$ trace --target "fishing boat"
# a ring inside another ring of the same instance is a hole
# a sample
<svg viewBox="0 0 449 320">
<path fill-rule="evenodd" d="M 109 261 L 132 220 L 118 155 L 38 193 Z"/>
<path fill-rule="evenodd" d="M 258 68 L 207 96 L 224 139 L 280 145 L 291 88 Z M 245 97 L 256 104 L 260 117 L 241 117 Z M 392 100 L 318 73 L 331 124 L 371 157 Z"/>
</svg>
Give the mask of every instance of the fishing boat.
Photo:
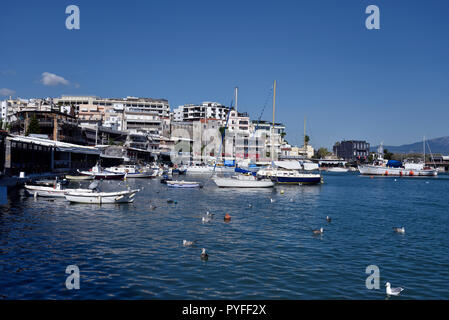
<svg viewBox="0 0 449 320">
<path fill-rule="evenodd" d="M 101 180 L 116 180 L 123 179 L 125 175 L 125 173 L 118 173 L 105 171 L 101 168 L 99 164 L 98 164 L 88 171 L 78 171 L 81 175 L 90 176 L 94 177 L 94 179 Z"/>
<path fill-rule="evenodd" d="M 56 183 L 54 187 L 45 186 L 31 185 L 25 185 L 25 189 L 28 194 L 33 196 L 46 197 L 63 197 L 70 192 L 77 192 L 90 193 L 94 192 L 90 189 L 64 189 L 60 183 Z"/>
<path fill-rule="evenodd" d="M 264 188 L 273 187 L 275 183 L 269 179 L 258 178 L 251 174 L 240 174 L 230 177 L 216 177 L 212 178 L 218 187 L 225 188 Z"/>
<path fill-rule="evenodd" d="M 198 188 L 202 187 L 200 183 L 198 182 L 191 181 L 177 180 L 166 180 L 165 183 L 166 183 L 168 187 L 179 188 Z"/>
<path fill-rule="evenodd" d="M 367 175 L 400 176 L 416 177 L 423 176 L 438 176 L 438 170 L 434 167 L 430 167 L 425 164 L 424 160 L 419 163 L 402 163 L 401 161 L 393 160 L 387 160 L 383 158 L 384 154 L 383 149 L 383 144 L 381 143 L 376 154 L 376 158 L 372 164 L 363 165 L 359 165 L 358 169 L 361 175 Z M 425 139 L 423 139 L 423 159 L 425 159 Z"/>
<path fill-rule="evenodd" d="M 110 172 L 114 173 L 125 174 L 126 179 L 127 178 L 154 178 L 155 176 L 153 175 L 151 170 L 145 170 L 135 165 L 123 165 L 119 166 L 111 167 L 103 169 L 106 172 Z"/>
<path fill-rule="evenodd" d="M 136 193 L 140 191 L 139 189 L 133 189 L 135 190 L 130 190 L 114 192 L 76 192 L 78 191 L 68 192 L 65 196 L 66 200 L 76 203 L 97 204 L 122 203 L 130 203 L 134 201 Z"/>
</svg>

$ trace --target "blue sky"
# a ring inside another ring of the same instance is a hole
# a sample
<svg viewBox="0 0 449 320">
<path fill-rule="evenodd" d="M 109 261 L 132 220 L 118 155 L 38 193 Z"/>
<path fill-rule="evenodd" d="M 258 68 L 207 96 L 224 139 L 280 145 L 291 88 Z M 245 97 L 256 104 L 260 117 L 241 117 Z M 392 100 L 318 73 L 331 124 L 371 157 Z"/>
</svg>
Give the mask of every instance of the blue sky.
<svg viewBox="0 0 449 320">
<path fill-rule="evenodd" d="M 229 106 L 235 86 L 239 86 L 239 111 L 246 111 L 255 119 L 259 117 L 273 81 L 277 79 L 276 120 L 287 124 L 287 141 L 297 144 L 302 140 L 303 120 L 307 116 L 307 131 L 315 147 L 331 147 L 335 141 L 343 139 L 365 139 L 374 145 L 382 141 L 388 146 L 419 141 L 423 135 L 429 138 L 448 135 L 449 103 L 449 2 L 444 0 L 415 1 L 357 0 L 251 1 L 65 1 L 2 1 L 0 16 L 0 88 L 15 91 L 14 95 L 26 98 L 56 96 L 63 94 L 92 95 L 107 97 L 142 96 L 168 99 L 172 108 L 182 104 L 216 100 Z M 365 25 L 365 7 L 375 3 L 380 9 L 380 30 L 366 30 Z M 65 8 L 71 4 L 78 5 L 81 13 L 80 30 L 67 30 Z M 44 71 L 66 79 L 66 84 L 44 85 L 41 80 Z M 271 103 L 265 109 L 263 119 L 271 120 Z"/>
</svg>

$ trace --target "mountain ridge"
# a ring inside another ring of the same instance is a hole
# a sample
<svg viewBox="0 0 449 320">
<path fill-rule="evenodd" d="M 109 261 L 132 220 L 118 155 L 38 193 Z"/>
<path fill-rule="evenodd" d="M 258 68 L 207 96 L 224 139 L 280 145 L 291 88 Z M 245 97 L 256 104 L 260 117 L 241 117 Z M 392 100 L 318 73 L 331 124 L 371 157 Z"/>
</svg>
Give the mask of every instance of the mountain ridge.
<svg viewBox="0 0 449 320">
<path fill-rule="evenodd" d="M 426 153 L 432 152 L 434 154 L 438 154 L 449 155 L 449 136 L 445 136 L 443 137 L 435 138 L 426 140 Z M 384 149 L 386 149 L 390 152 L 395 153 L 423 153 L 423 142 L 414 142 L 416 143 L 405 144 L 398 146 L 390 146 L 384 145 Z M 374 146 L 370 148 L 372 152 L 376 152 L 378 147 L 379 146 Z M 430 151 L 428 150 L 430 146 Z"/>
</svg>

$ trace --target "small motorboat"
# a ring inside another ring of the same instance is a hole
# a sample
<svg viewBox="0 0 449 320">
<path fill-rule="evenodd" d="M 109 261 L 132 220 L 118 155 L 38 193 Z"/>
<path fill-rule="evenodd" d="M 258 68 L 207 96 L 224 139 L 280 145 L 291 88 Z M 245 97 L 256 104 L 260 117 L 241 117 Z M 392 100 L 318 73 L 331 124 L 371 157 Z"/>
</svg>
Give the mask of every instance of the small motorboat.
<svg viewBox="0 0 449 320">
<path fill-rule="evenodd" d="M 202 187 L 200 183 L 198 182 L 193 181 L 175 180 L 166 180 L 165 184 L 166 183 L 168 187 L 179 188 L 200 188 Z"/>
<path fill-rule="evenodd" d="M 330 167 L 326 170 L 329 172 L 340 173 L 348 172 L 349 170 L 348 168 L 340 167 Z"/>
<path fill-rule="evenodd" d="M 105 169 L 104 171 L 107 172 L 117 173 L 121 174 L 125 174 L 126 179 L 127 178 L 154 178 L 154 176 L 152 170 L 144 170 L 144 169 L 134 165 L 121 165 L 123 166 L 110 167 Z"/>
<path fill-rule="evenodd" d="M 269 179 L 260 179 L 251 174 L 240 174 L 230 177 L 214 177 L 213 180 L 217 186 L 222 188 L 226 187 L 231 188 L 264 188 L 273 187 L 275 183 Z"/>
<path fill-rule="evenodd" d="M 117 180 L 122 179 L 125 177 L 125 173 L 117 173 L 105 171 L 97 164 L 93 168 L 88 171 L 77 171 L 82 175 L 94 177 L 94 179 L 101 180 Z"/>
<path fill-rule="evenodd" d="M 78 175 L 67 175 L 64 177 L 68 180 L 80 181 L 87 180 L 93 180 L 94 178 L 94 176 Z"/>
<path fill-rule="evenodd" d="M 130 190 L 114 192 L 79 192 L 75 191 L 67 193 L 65 196 L 66 200 L 76 203 L 97 204 L 120 203 L 129 203 L 133 202 L 136 194 L 141 189 L 133 189 L 135 190 Z"/>
<path fill-rule="evenodd" d="M 70 192 L 79 192 L 90 193 L 94 192 L 90 189 L 64 189 L 60 183 L 55 183 L 57 184 L 52 187 L 47 186 L 29 185 L 25 185 L 25 189 L 28 194 L 33 196 L 48 197 L 65 197 L 66 194 Z"/>
</svg>

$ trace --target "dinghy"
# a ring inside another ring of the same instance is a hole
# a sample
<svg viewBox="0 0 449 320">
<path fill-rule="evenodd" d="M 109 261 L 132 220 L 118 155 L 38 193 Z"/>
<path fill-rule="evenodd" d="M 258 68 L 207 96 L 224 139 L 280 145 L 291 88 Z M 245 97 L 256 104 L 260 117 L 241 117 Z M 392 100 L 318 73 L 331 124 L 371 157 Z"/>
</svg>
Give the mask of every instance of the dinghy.
<svg viewBox="0 0 449 320">
<path fill-rule="evenodd" d="M 192 181 L 188 181 L 180 180 L 182 181 L 172 180 L 166 180 L 166 182 L 167 186 L 175 188 L 197 188 L 201 187 L 200 183 Z"/>
</svg>

